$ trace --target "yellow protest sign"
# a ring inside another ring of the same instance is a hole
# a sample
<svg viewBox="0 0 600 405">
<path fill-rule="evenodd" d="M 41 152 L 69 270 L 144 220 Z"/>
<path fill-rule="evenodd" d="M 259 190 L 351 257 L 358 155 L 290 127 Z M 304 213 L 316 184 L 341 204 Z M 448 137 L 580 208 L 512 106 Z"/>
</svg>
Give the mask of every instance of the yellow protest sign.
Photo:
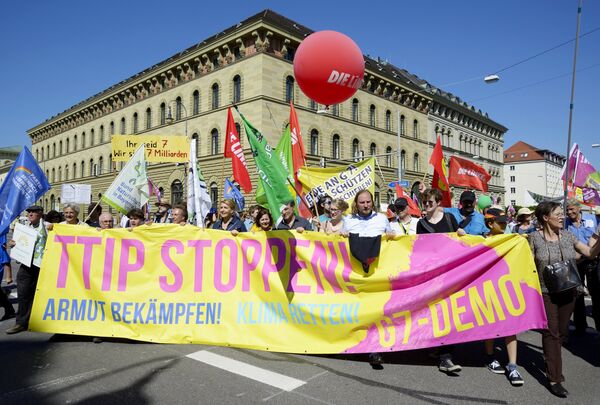
<svg viewBox="0 0 600 405">
<path fill-rule="evenodd" d="M 178 135 L 113 135 L 111 138 L 112 154 L 112 160 L 116 162 L 121 161 L 129 161 L 141 143 L 145 143 L 146 157 L 146 162 L 189 162 L 189 157 L 190 143 L 189 139 L 184 136 Z"/>
<path fill-rule="evenodd" d="M 440 234 L 407 236 L 382 241 L 380 256 L 365 274 L 361 264 L 352 256 L 347 239 L 313 232 L 244 232 L 235 237 L 228 232 L 202 229 L 188 225 L 141 226 L 132 230 L 113 229 L 100 232 L 94 229 L 57 224 L 49 235 L 29 325 L 32 330 L 42 332 L 121 337 L 163 343 L 196 343 L 298 353 L 357 353 L 414 349 L 515 334 L 523 330 L 546 328 L 546 319 L 537 275 L 527 240 L 518 235 L 505 235 L 489 238 Z"/>
</svg>

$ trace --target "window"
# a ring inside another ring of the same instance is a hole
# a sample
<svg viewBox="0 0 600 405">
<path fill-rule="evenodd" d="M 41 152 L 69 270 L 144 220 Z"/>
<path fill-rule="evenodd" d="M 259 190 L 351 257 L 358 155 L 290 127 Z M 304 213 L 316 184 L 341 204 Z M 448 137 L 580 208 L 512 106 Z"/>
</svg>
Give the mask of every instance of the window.
<svg viewBox="0 0 600 405">
<path fill-rule="evenodd" d="M 166 107 L 165 103 L 161 103 L 160 106 L 160 125 L 165 125 L 166 121 Z"/>
<path fill-rule="evenodd" d="M 81 178 L 85 177 L 85 162 L 83 161 L 81 161 L 80 172 L 80 176 Z"/>
<path fill-rule="evenodd" d="M 516 189 L 515 187 L 511 187 L 510 190 L 511 194 L 515 194 L 516 193 Z"/>
<path fill-rule="evenodd" d="M 114 135 L 115 133 L 115 125 L 113 121 L 111 121 L 110 124 L 110 135 Z"/>
<path fill-rule="evenodd" d="M 294 79 L 291 75 L 286 77 L 285 92 L 285 101 L 289 103 L 294 101 Z"/>
<path fill-rule="evenodd" d="M 210 186 L 210 195 L 213 207 L 217 207 L 218 201 L 219 199 L 218 186 L 214 181 Z"/>
<path fill-rule="evenodd" d="M 47 145 L 46 152 L 47 159 L 50 159 L 50 145 Z"/>
<path fill-rule="evenodd" d="M 335 116 L 339 116 L 339 106 L 338 104 L 334 104 L 332 107 L 332 115 Z"/>
<path fill-rule="evenodd" d="M 515 182 L 515 176 L 510 176 L 510 182 Z"/>
<path fill-rule="evenodd" d="M 62 139 L 59 143 L 59 155 L 62 155 L 63 153 L 63 144 Z"/>
<path fill-rule="evenodd" d="M 385 128 L 387 131 L 391 131 L 391 111 L 389 110 L 387 110 L 385 116 Z"/>
<path fill-rule="evenodd" d="M 181 181 L 177 179 L 172 182 L 171 187 L 170 194 L 171 192 L 171 205 L 174 205 L 183 201 L 183 185 Z"/>
<path fill-rule="evenodd" d="M 145 129 L 149 130 L 152 126 L 152 113 L 151 108 L 147 108 L 146 111 L 146 118 Z"/>
<path fill-rule="evenodd" d="M 55 182 L 55 170 L 56 169 L 52 168 L 51 173 L 52 173 L 51 182 Z"/>
<path fill-rule="evenodd" d="M 511 205 L 514 206 L 516 205 L 516 200 L 511 200 Z"/>
<path fill-rule="evenodd" d="M 241 78 L 239 75 L 235 75 L 233 79 L 233 103 L 238 103 L 241 99 Z"/>
<path fill-rule="evenodd" d="M 358 158 L 360 156 L 359 145 L 359 140 L 355 138 L 352 142 L 352 155 L 354 158 Z"/>
<path fill-rule="evenodd" d="M 371 156 L 375 156 L 377 153 L 377 148 L 375 143 L 371 143 L 370 146 L 370 150 L 369 148 L 370 154 Z"/>
<path fill-rule="evenodd" d="M 215 109 L 219 107 L 219 85 L 216 83 L 212 85 L 212 108 Z"/>
<path fill-rule="evenodd" d="M 73 167 L 72 174 L 74 180 L 76 177 L 77 169 L 76 171 L 77 167 L 76 163 L 73 163 L 72 169 Z"/>
<path fill-rule="evenodd" d="M 138 133 L 138 128 L 139 130 L 138 123 L 138 116 L 137 112 L 133 114 L 133 133 Z"/>
<path fill-rule="evenodd" d="M 192 136 L 192 142 L 195 143 L 196 148 L 196 152 L 197 156 L 196 157 L 198 156 L 199 152 L 199 137 L 198 133 L 193 133 Z"/>
<path fill-rule="evenodd" d="M 70 141 L 68 137 L 66 140 L 65 148 L 65 152 L 68 153 L 70 152 Z"/>
<path fill-rule="evenodd" d="M 359 119 L 359 102 L 355 97 L 352 102 L 352 120 L 354 121 L 358 121 Z"/>
<path fill-rule="evenodd" d="M 113 164 L 112 158 L 112 154 L 109 154 L 108 162 L 108 168 L 107 172 L 109 173 L 113 172 L 114 169 Z"/>
<path fill-rule="evenodd" d="M 95 130 L 93 129 L 91 129 L 90 134 L 90 146 L 94 146 L 95 144 Z"/>
<path fill-rule="evenodd" d="M 69 180 L 69 167 L 67 164 L 65 167 L 65 180 Z"/>
<path fill-rule="evenodd" d="M 417 120 L 415 119 L 413 122 L 413 137 L 415 138 L 419 138 L 419 125 Z"/>
<path fill-rule="evenodd" d="M 417 153 L 415 153 L 413 157 L 413 171 L 418 172 L 420 169 L 419 154 Z"/>
<path fill-rule="evenodd" d="M 104 143 L 104 135 L 105 137 L 104 131 L 104 127 L 105 126 L 101 125 L 99 131 L 99 141 L 100 143 Z"/>
<path fill-rule="evenodd" d="M 211 131 L 211 152 L 214 156 L 219 154 L 219 134 L 217 129 L 216 128 Z"/>
<path fill-rule="evenodd" d="M 312 129 L 310 135 L 310 153 L 314 155 L 318 155 L 318 132 L 316 129 Z"/>
<path fill-rule="evenodd" d="M 90 176 L 94 176 L 95 175 L 94 160 L 92 159 L 90 159 L 89 166 L 89 174 Z"/>
<path fill-rule="evenodd" d="M 515 169 L 515 167 L 516 166 L 513 165 L 509 166 L 509 170 L 512 171 L 516 170 Z"/>
<path fill-rule="evenodd" d="M 311 99 L 309 103 L 309 105 L 310 109 L 316 111 L 318 109 L 318 105 L 315 101 Z"/>
<path fill-rule="evenodd" d="M 178 97 L 177 96 L 175 105 L 176 103 L 175 119 L 177 120 L 181 120 L 182 118 L 182 101 L 181 97 Z"/>
<path fill-rule="evenodd" d="M 405 150 L 401 150 L 401 169 L 405 170 L 406 168 L 406 154 Z"/>
<path fill-rule="evenodd" d="M 371 126 L 375 126 L 376 124 L 376 109 L 375 105 L 371 104 L 370 106 L 369 113 L 369 122 Z"/>
<path fill-rule="evenodd" d="M 86 145 L 86 135 L 84 131 L 81 135 L 81 148 L 84 149 L 85 149 Z"/>
<path fill-rule="evenodd" d="M 50 209 L 55 211 L 56 207 L 55 197 L 53 193 L 50 198 Z"/>
<path fill-rule="evenodd" d="M 199 113 L 200 111 L 200 95 L 198 90 L 195 90 L 193 93 L 193 114 L 195 115 Z"/>
<path fill-rule="evenodd" d="M 122 117 L 120 123 L 120 134 L 123 135 L 125 134 L 126 126 L 126 122 L 125 117 Z"/>
<path fill-rule="evenodd" d="M 53 157 L 56 157 L 56 143 L 53 143 Z"/>
<path fill-rule="evenodd" d="M 392 150 L 391 146 L 388 146 L 386 149 L 386 157 L 385 162 L 386 160 L 386 166 L 391 167 L 392 165 Z"/>
<path fill-rule="evenodd" d="M 337 133 L 333 135 L 332 144 L 332 158 L 336 159 L 340 159 L 340 137 Z"/>
<path fill-rule="evenodd" d="M 405 119 L 404 115 L 401 115 L 400 120 L 400 133 L 401 135 L 405 135 Z"/>
</svg>

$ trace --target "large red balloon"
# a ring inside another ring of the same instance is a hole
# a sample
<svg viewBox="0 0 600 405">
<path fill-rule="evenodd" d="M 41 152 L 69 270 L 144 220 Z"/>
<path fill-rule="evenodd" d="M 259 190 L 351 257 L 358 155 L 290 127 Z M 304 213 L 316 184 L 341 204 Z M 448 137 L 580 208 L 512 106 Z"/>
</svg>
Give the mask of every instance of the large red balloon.
<svg viewBox="0 0 600 405">
<path fill-rule="evenodd" d="M 296 80 L 302 91 L 311 99 L 321 104 L 328 105 L 340 103 L 351 97 L 362 84 L 364 73 L 364 60 L 361 50 L 351 38 L 339 32 L 326 30 L 313 33 L 303 40 L 298 48 L 294 58 L 294 72 Z"/>
</svg>

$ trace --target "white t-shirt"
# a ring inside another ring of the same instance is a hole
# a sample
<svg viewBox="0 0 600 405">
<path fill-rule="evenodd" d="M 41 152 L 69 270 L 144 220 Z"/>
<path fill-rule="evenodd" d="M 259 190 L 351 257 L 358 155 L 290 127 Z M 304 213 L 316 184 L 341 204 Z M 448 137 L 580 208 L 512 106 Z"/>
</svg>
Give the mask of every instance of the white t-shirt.
<svg viewBox="0 0 600 405">
<path fill-rule="evenodd" d="M 391 229 L 398 235 L 416 235 L 417 224 L 419 220 L 414 217 L 410 217 L 410 221 L 408 224 L 404 224 L 399 221 L 395 221 L 390 223 Z"/>
</svg>

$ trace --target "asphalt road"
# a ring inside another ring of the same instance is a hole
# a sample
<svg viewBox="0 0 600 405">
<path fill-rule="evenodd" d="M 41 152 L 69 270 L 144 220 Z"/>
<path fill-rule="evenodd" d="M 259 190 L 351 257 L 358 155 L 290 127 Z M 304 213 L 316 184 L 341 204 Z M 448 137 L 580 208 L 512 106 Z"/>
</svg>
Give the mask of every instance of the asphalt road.
<svg viewBox="0 0 600 405">
<path fill-rule="evenodd" d="M 366 355 L 313 356 L 266 352 L 211 346 L 154 344 L 123 340 L 107 340 L 100 344 L 94 344 L 91 337 L 24 332 L 16 335 L 7 335 L 3 332 L 14 324 L 13 319 L 0 323 L 0 404 L 256 404 L 466 404 L 536 404 L 594 404 L 600 397 L 600 335 L 590 334 L 579 338 L 573 337 L 563 352 L 565 386 L 572 393 L 567 400 L 557 399 L 545 388 L 541 350 L 541 335 L 533 331 L 519 335 L 518 363 L 525 380 L 524 387 L 512 387 L 504 376 L 491 373 L 484 366 L 483 343 L 470 343 L 458 346 L 454 359 L 464 367 L 459 375 L 449 376 L 437 370 L 436 363 L 427 350 L 387 354 L 383 370 L 374 370 L 369 366 Z M 503 342 L 498 339 L 497 344 L 501 361 L 506 362 Z"/>
</svg>

